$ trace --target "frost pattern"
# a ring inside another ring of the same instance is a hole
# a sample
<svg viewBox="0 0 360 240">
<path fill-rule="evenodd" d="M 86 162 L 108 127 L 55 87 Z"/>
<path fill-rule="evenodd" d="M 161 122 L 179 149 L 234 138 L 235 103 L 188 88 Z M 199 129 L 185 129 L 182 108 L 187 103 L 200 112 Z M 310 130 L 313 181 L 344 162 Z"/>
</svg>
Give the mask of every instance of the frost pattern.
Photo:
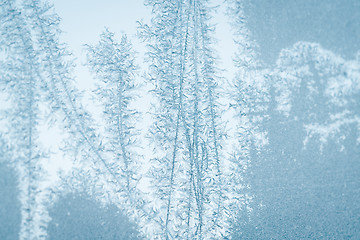
<svg viewBox="0 0 360 240">
<path fill-rule="evenodd" d="M 9 106 L 1 110 L 0 159 L 16 171 L 18 179 L 18 196 L 21 207 L 20 239 L 46 239 L 48 223 L 52 220 L 48 211 L 61 202 L 67 194 L 79 194 L 92 199 L 91 204 L 114 207 L 118 216 L 136 229 L 129 231 L 131 238 L 164 239 L 312 238 L 358 237 L 358 192 L 360 128 L 360 51 L 353 60 L 346 60 L 316 43 L 299 42 L 281 51 L 275 65 L 270 67 L 261 62 L 257 46 L 248 27 L 242 0 L 226 0 L 237 47 L 234 62 L 237 72 L 228 85 L 222 79 L 213 37 L 215 29 L 211 22 L 216 7 L 206 0 L 146 0 L 145 4 L 152 10 L 151 23 L 139 23 L 139 36 L 147 44 L 145 77 L 139 74 L 142 66 L 136 66 L 135 52 L 129 38 L 124 34 L 118 39 L 106 27 L 96 45 L 86 45 L 87 65 L 97 82 L 94 94 L 97 102 L 102 108 L 101 122 L 96 124 L 91 112 L 82 105 L 82 92 L 76 88 L 73 58 L 64 44 L 60 42 L 60 19 L 49 2 L 37 0 L 1 0 L 0 5 L 0 80 L 1 98 Z M 41 142 L 41 131 L 51 124 L 60 128 L 63 142 L 56 149 L 75 164 L 69 173 L 59 172 L 60 180 L 50 186 L 44 165 L 53 155 Z M 140 79 L 151 91 L 154 103 L 152 114 L 154 122 L 149 129 L 142 127 L 148 134 L 155 158 L 143 159 L 140 135 L 135 127 L 141 112 L 131 106 L 143 91 L 134 79 Z M 141 178 L 151 179 L 148 197 L 138 189 Z M 228 132 L 223 114 L 232 118 L 237 127 Z M 146 176 L 140 175 L 143 162 L 151 166 Z M 105 131 L 98 130 L 100 123 Z M 229 106 L 220 101 L 225 99 Z"/>
<path fill-rule="evenodd" d="M 154 15 L 151 25 L 142 24 L 142 37 L 151 43 L 148 46 L 148 57 L 150 64 L 149 75 L 155 86 L 154 92 L 158 102 L 156 108 L 155 123 L 151 130 L 159 156 L 153 160 L 150 173 L 153 183 L 156 202 L 155 211 L 159 215 L 155 217 L 159 225 L 156 234 L 158 239 L 174 239 L 182 237 L 189 239 L 204 239 L 221 238 L 227 235 L 226 218 L 227 210 L 225 194 L 226 184 L 223 176 L 222 169 L 224 158 L 221 152 L 221 139 L 223 134 L 219 123 L 218 96 L 215 65 L 216 61 L 212 48 L 213 39 L 211 35 L 213 28 L 209 23 L 210 15 L 210 8 L 207 1 L 198 1 L 188 0 L 184 1 L 147 1 L 146 4 L 152 7 Z"/>
</svg>

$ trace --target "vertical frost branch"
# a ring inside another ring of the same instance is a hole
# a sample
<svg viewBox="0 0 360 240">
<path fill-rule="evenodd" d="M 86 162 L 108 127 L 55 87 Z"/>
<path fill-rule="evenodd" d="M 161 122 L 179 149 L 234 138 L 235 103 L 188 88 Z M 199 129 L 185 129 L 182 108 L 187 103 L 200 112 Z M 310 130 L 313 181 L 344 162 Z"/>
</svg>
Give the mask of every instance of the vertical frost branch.
<svg viewBox="0 0 360 240">
<path fill-rule="evenodd" d="M 135 79 L 137 67 L 135 64 L 134 53 L 131 45 L 125 34 L 121 39 L 121 43 L 117 43 L 114 38 L 114 34 L 110 32 L 106 29 L 101 35 L 100 43 L 94 46 L 88 46 L 88 59 L 87 64 L 91 69 L 99 80 L 99 83 L 96 92 L 99 101 L 103 107 L 103 115 L 106 123 L 105 136 L 105 151 L 110 154 L 107 160 L 112 172 L 116 174 L 121 182 L 116 182 L 119 187 L 122 203 L 126 205 L 128 211 L 134 213 L 139 209 L 143 208 L 143 202 L 140 196 L 137 188 L 137 184 L 140 179 L 139 172 L 138 156 L 135 152 L 134 148 L 136 137 L 136 133 L 134 128 L 137 112 L 129 107 L 129 105 L 136 95 L 137 86 L 135 84 Z"/>
<path fill-rule="evenodd" d="M 41 63 L 40 67 L 43 87 L 47 90 L 46 100 L 52 109 L 51 115 L 52 119 L 62 119 L 62 121 L 57 121 L 70 133 L 69 146 L 73 145 L 76 148 L 81 149 L 83 153 L 92 159 L 98 170 L 111 178 L 115 181 L 119 181 L 105 160 L 102 155 L 102 148 L 101 143 L 92 125 L 93 122 L 89 114 L 80 103 L 81 93 L 75 88 L 72 73 L 73 64 L 69 59 L 69 54 L 64 45 L 59 42 L 59 36 L 60 32 L 59 25 L 59 18 L 54 12 L 53 5 L 36 0 L 23 0 L 23 7 L 29 26 L 34 32 L 33 37 L 33 41 L 39 53 L 39 58 Z"/>
<path fill-rule="evenodd" d="M 5 1 L 0 4 L 1 10 L 1 24 L 3 29 L 1 38 L 8 44 L 1 47 L 6 49 L 7 54 L 5 67 L 6 71 L 2 72 L 1 80 L 5 91 L 9 93 L 9 99 L 13 106 L 8 110 L 6 116 L 9 121 L 8 135 L 13 151 L 14 164 L 20 177 L 19 181 L 20 199 L 22 206 L 21 212 L 22 218 L 21 222 L 20 239 L 42 239 L 47 235 L 45 230 L 47 219 L 47 214 L 41 203 L 41 198 L 39 186 L 43 172 L 41 168 L 40 160 L 44 157 L 39 146 L 38 133 L 38 126 L 40 118 L 39 102 L 43 93 L 41 87 L 39 71 L 39 64 L 37 53 L 34 49 L 30 30 L 27 28 L 23 14 L 18 10 L 12 1 Z"/>
<path fill-rule="evenodd" d="M 148 5 L 152 6 L 155 15 L 152 26 L 142 25 L 142 33 L 144 39 L 149 41 L 148 59 L 150 63 L 149 75 L 154 82 L 155 88 L 154 92 L 159 102 L 156 112 L 155 123 L 151 131 L 155 141 L 155 147 L 160 157 L 154 160 L 151 173 L 154 183 L 156 198 L 164 202 L 164 208 L 159 208 L 159 218 L 163 223 L 160 232 L 164 238 L 169 239 L 185 236 L 189 239 L 203 239 L 224 237 L 226 233 L 226 206 L 221 203 L 225 198 L 221 169 L 224 160 L 220 152 L 220 141 L 222 134 L 219 127 L 217 103 L 216 69 L 214 65 L 215 57 L 211 49 L 212 39 L 209 34 L 211 31 L 208 22 L 210 18 L 208 3 L 194 0 L 184 1 L 146 1 Z"/>
</svg>

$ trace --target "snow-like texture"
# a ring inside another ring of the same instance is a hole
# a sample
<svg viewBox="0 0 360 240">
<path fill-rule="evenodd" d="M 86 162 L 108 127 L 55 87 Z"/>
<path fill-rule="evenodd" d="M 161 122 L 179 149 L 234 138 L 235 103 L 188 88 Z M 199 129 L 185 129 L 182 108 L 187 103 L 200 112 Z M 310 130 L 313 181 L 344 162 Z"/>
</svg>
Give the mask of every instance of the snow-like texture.
<svg viewBox="0 0 360 240">
<path fill-rule="evenodd" d="M 319 44 L 302 42 L 298 42 L 292 49 L 283 50 L 280 54 L 276 69 L 273 76 L 278 79 L 275 84 L 278 92 L 276 99 L 277 103 L 277 110 L 288 116 L 299 109 L 293 109 L 293 105 L 298 102 L 298 98 L 302 96 L 305 99 L 303 109 L 303 114 L 308 115 L 304 127 L 307 132 L 307 136 L 304 140 L 305 146 L 311 137 L 318 137 L 321 141 L 321 150 L 330 138 L 336 138 L 341 150 L 345 147 L 342 142 L 345 136 L 342 132 L 342 128 L 354 124 L 359 129 L 360 124 L 358 110 L 360 106 L 358 104 L 360 89 L 360 62 L 353 60 L 347 61 L 331 52 L 323 49 Z M 358 131 L 352 132 L 359 140 Z"/>
<path fill-rule="evenodd" d="M 247 28 L 242 1 L 229 1 L 228 13 L 232 20 L 231 22 L 235 33 L 235 41 L 238 48 L 236 54 L 234 61 L 237 71 L 235 77 L 230 86 L 229 91 L 233 104 L 229 107 L 235 110 L 234 118 L 236 119 L 237 125 L 235 137 L 236 141 L 232 149 L 231 155 L 230 176 L 232 198 L 231 199 L 231 219 L 233 231 L 240 231 L 236 228 L 241 228 L 241 224 L 248 216 L 252 210 L 251 204 L 253 196 L 251 192 L 251 186 L 249 181 L 244 178 L 251 164 L 251 159 L 253 152 L 262 148 L 268 143 L 267 132 L 262 126 L 262 122 L 268 119 L 268 111 L 269 94 L 267 74 L 268 70 L 263 68 L 257 52 L 257 44 L 252 40 L 251 33 Z"/>
<path fill-rule="evenodd" d="M 0 217 L 1 221 L 0 228 L 0 239 L 17 239 L 19 234 L 21 217 L 20 206 L 20 202 L 18 198 L 18 192 L 17 188 L 18 182 L 14 164 L 10 161 L 9 161 L 12 157 L 10 153 L 9 148 L 4 140 L 2 136 L 0 136 L 0 189 Z"/>
<path fill-rule="evenodd" d="M 85 193 L 81 193 L 74 194 L 68 194 L 59 198 L 55 204 L 49 209 L 49 213 L 52 219 L 48 227 L 48 238 L 56 240 L 71 239 L 85 240 L 92 239 L 126 239 L 131 240 L 140 239 L 138 231 L 136 231 L 136 225 L 130 222 L 122 213 L 116 205 L 103 206 Z"/>
<path fill-rule="evenodd" d="M 247 216 L 241 215 L 235 226 L 235 237 L 268 239 L 273 238 L 340 238 L 346 235 L 354 237 L 360 236 L 357 230 L 359 226 L 357 204 L 351 203 L 359 196 L 356 190 L 359 186 L 358 176 L 360 169 L 358 160 L 359 154 L 359 118 L 358 114 L 359 88 L 359 61 L 355 60 L 347 61 L 331 52 L 323 49 L 318 43 L 297 42 L 292 48 L 282 50 L 275 68 L 265 71 L 266 86 L 261 88 L 264 93 L 247 100 L 247 104 L 253 103 L 258 107 L 265 106 L 256 125 L 267 133 L 266 145 L 259 149 L 255 140 L 250 150 L 250 163 L 244 180 L 249 184 L 249 191 L 253 201 L 249 205 L 252 210 Z M 245 119 L 253 114 L 246 113 L 241 118 Z M 268 96 L 264 101 L 264 96 Z"/>
<path fill-rule="evenodd" d="M 136 58 L 137 45 L 125 34 L 119 36 L 105 28 L 97 43 L 83 46 L 88 69 L 95 84 L 92 94 L 94 101 L 86 101 L 81 91 L 77 88 L 75 59 L 61 41 L 60 18 L 50 3 L 42 0 L 0 0 L 0 194 L 0 239 L 87 239 L 91 238 L 120 239 L 360 239 L 360 177 L 360 51 L 353 57 L 343 56 L 325 44 L 298 40 L 280 48 L 277 60 L 269 64 L 264 57 L 264 39 L 255 39 L 260 33 L 247 9 L 255 6 L 244 0 L 226 0 L 227 10 L 236 46 L 233 66 L 226 70 L 236 73 L 233 79 L 223 79 L 217 54 L 216 30 L 213 17 L 218 9 L 213 2 L 206 0 L 146 0 L 145 4 L 152 13 L 151 21 L 140 21 L 137 36 L 146 46 L 144 62 Z M 70 171 L 58 171 L 54 177 L 48 170 L 53 157 L 60 156 L 72 164 Z M 49 151 L 46 137 L 49 126 L 58 129 L 60 139 Z M 143 105 L 153 105 L 146 117 Z M 360 6 L 352 1 L 348 6 Z M 275 53 L 269 48 L 269 56 Z M 151 123 L 145 121 L 151 115 Z"/>
</svg>

